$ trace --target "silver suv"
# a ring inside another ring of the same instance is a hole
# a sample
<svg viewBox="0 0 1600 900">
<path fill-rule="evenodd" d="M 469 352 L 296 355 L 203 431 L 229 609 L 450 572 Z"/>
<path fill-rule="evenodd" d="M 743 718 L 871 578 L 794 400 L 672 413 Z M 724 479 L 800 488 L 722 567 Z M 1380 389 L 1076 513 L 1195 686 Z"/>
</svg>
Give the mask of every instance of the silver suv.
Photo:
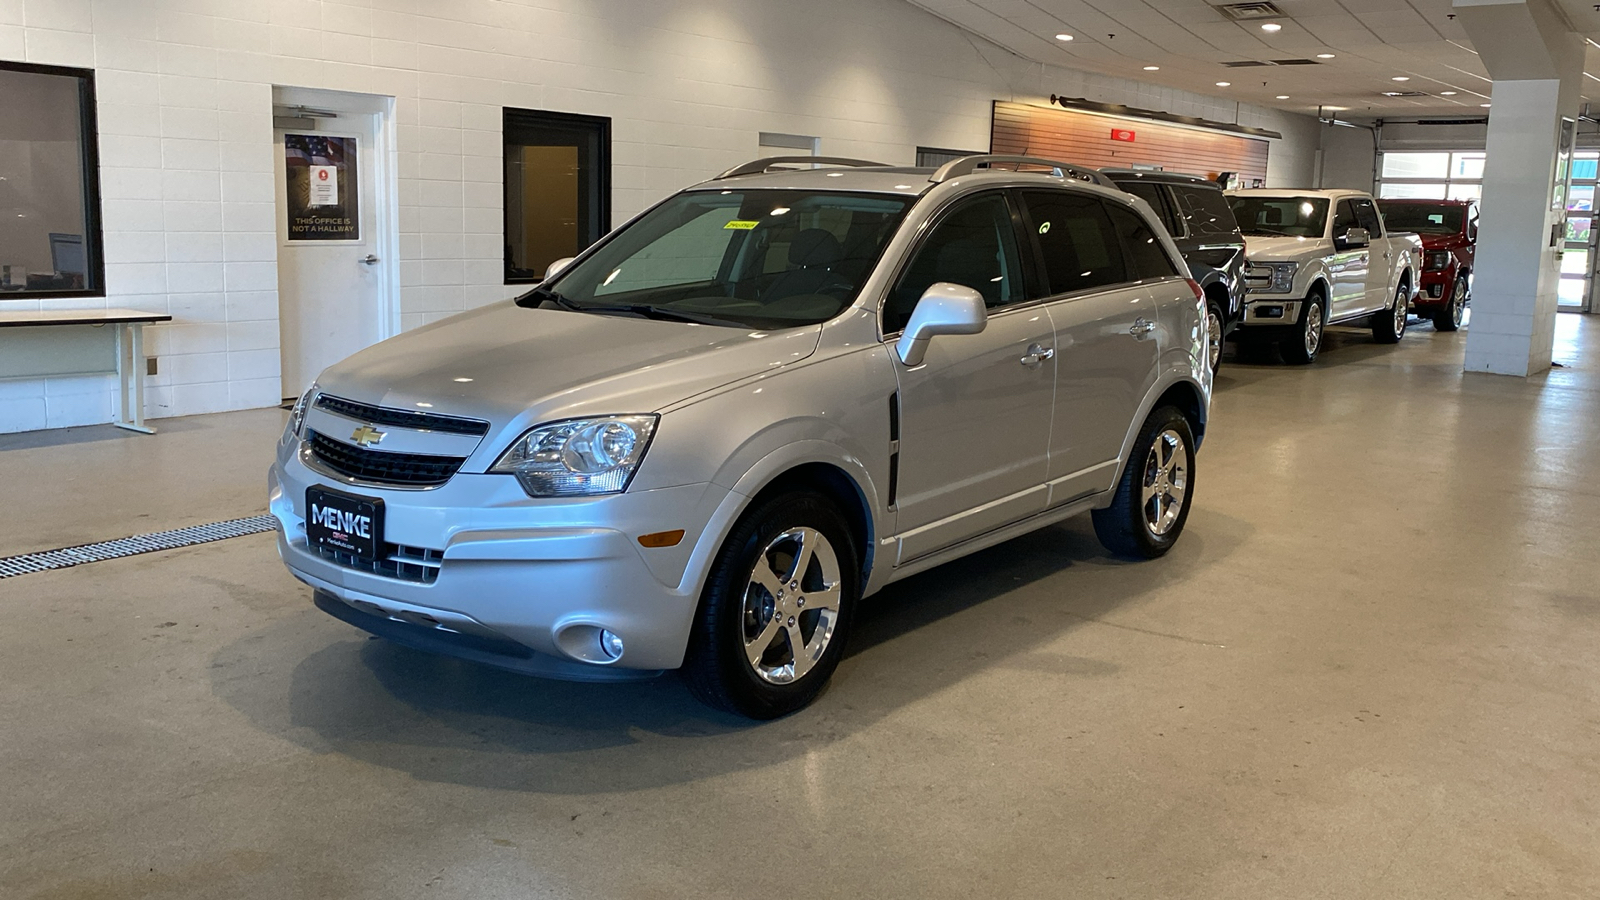
<svg viewBox="0 0 1600 900">
<path fill-rule="evenodd" d="M 282 558 L 328 614 L 400 643 L 530 674 L 595 681 L 649 677 L 678 667 L 703 701 L 754 718 L 778 717 L 812 701 L 836 667 L 861 598 L 910 575 L 1088 510 L 1104 545 L 1119 555 L 1157 557 L 1175 544 L 1193 502 L 1195 456 L 1210 407 L 1204 298 L 1150 207 L 1090 171 L 1048 161 L 989 156 L 960 158 L 935 171 L 811 157 L 759 160 L 668 198 L 551 273 L 534 291 L 382 342 L 325 371 L 294 409 L 269 478 Z"/>
</svg>

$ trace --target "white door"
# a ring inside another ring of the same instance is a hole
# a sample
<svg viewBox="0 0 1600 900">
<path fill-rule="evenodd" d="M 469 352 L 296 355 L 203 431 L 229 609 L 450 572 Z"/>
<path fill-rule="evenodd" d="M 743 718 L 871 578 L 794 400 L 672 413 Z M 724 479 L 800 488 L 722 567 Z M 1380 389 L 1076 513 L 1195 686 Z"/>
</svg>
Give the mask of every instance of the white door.
<svg viewBox="0 0 1600 900">
<path fill-rule="evenodd" d="M 380 251 L 388 245 L 380 236 L 379 160 L 378 146 L 383 114 L 340 112 L 336 118 L 317 118 L 315 129 L 279 129 L 275 132 L 279 287 L 283 396 L 298 397 L 323 369 L 395 333 L 384 298 L 390 267 Z"/>
</svg>

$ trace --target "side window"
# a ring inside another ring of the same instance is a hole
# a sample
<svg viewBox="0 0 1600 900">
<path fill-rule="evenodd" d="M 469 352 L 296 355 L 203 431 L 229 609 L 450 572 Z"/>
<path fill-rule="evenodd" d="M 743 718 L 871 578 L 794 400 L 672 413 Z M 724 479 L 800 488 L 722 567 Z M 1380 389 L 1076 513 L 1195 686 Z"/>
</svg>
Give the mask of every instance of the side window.
<svg viewBox="0 0 1600 900">
<path fill-rule="evenodd" d="M 1192 233 L 1201 236 L 1236 236 L 1238 228 L 1231 207 L 1223 193 L 1219 190 L 1183 185 L 1174 185 L 1172 189 L 1184 217 Z"/>
<path fill-rule="evenodd" d="M 1372 201 L 1365 199 L 1356 199 L 1354 203 L 1356 215 L 1361 227 L 1365 228 L 1373 239 L 1383 236 L 1384 232 L 1381 219 Z"/>
<path fill-rule="evenodd" d="M 1145 200 L 1152 208 L 1170 233 L 1175 237 L 1183 236 L 1185 232 L 1182 222 L 1177 216 L 1172 204 L 1164 196 L 1165 192 L 1159 184 L 1144 182 L 1130 182 L 1119 186 L 1128 193 Z"/>
<path fill-rule="evenodd" d="M 1107 204 L 1107 210 L 1127 252 L 1128 277 L 1132 280 L 1159 279 L 1176 276 L 1180 273 L 1167 254 L 1159 238 L 1142 217 L 1131 210 L 1120 208 L 1113 204 Z"/>
<path fill-rule="evenodd" d="M 1335 237 L 1343 236 L 1350 228 L 1361 227 L 1351 201 L 1347 199 L 1341 201 L 1337 204 L 1332 233 Z"/>
<path fill-rule="evenodd" d="M 962 201 L 942 216 L 916 253 L 895 287 L 891 290 L 883 314 L 883 328 L 886 333 L 903 329 L 922 294 L 934 283 L 949 282 L 977 290 L 991 309 L 1024 300 L 1022 268 L 1010 207 L 1002 194 L 993 193 Z"/>
<path fill-rule="evenodd" d="M 1023 194 L 1038 249 L 1046 271 L 1048 295 L 1057 295 L 1121 283 L 1128 280 L 1120 243 L 1104 204 L 1096 197 L 1065 191 L 1028 191 Z"/>
</svg>

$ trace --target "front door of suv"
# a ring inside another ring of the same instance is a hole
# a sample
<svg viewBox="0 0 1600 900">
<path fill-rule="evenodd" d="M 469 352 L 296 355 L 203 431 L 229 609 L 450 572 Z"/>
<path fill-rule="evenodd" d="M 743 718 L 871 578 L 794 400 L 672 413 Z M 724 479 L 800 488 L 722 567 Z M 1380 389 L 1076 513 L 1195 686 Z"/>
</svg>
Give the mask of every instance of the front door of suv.
<svg viewBox="0 0 1600 900">
<path fill-rule="evenodd" d="M 933 283 L 948 282 L 972 288 L 983 296 L 990 315 L 985 330 L 977 335 L 935 337 L 922 364 L 911 368 L 897 364 L 901 423 L 896 499 L 899 561 L 903 563 L 1043 510 L 1046 493 L 1044 486 L 1056 370 L 1053 327 L 1043 307 L 1024 305 L 1027 294 L 1013 208 L 1004 193 L 994 192 L 960 200 L 938 218 L 885 300 L 882 323 L 886 336 L 898 337 L 922 293 Z"/>
<path fill-rule="evenodd" d="M 1111 487 L 1124 441 L 1159 368 L 1158 315 L 1150 281 L 1180 277 L 1154 232 L 1130 209 L 1106 203 L 1092 194 L 1065 190 L 1022 191 L 1028 229 L 1043 272 L 1043 293 L 1057 333 L 1057 379 L 1048 471 L 1052 507 Z"/>
</svg>

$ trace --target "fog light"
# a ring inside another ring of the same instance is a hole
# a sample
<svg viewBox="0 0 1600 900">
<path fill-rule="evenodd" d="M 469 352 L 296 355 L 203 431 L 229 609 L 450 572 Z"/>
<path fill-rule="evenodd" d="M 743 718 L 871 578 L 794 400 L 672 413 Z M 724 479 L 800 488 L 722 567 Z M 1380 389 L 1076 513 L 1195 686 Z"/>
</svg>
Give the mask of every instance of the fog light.
<svg viewBox="0 0 1600 900">
<path fill-rule="evenodd" d="M 624 647 L 621 637 L 615 633 L 602 629 L 600 633 L 600 645 L 602 652 L 612 660 L 619 659 L 623 653 Z"/>
<path fill-rule="evenodd" d="M 1280 306 L 1263 306 L 1258 308 L 1257 313 L 1257 318 L 1282 318 L 1284 314 L 1284 307 Z"/>
</svg>

